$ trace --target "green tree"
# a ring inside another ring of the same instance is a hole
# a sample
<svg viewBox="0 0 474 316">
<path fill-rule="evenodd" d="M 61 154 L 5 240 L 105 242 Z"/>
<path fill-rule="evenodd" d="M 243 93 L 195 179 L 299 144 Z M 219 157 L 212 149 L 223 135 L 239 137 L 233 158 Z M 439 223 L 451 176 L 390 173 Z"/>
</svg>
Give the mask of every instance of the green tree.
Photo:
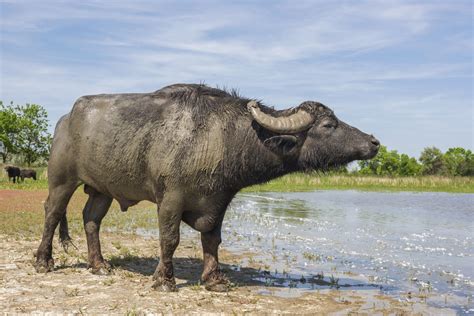
<svg viewBox="0 0 474 316">
<path fill-rule="evenodd" d="M 474 154 L 469 150 L 468 149 L 468 153 L 466 156 L 466 160 L 460 164 L 459 169 L 459 171 L 460 175 L 465 176 L 474 176 Z"/>
<path fill-rule="evenodd" d="M 375 175 L 377 171 L 377 169 L 379 162 L 376 158 L 377 156 L 370 160 L 362 160 L 358 161 L 358 163 L 359 169 L 357 173 L 364 175 Z M 383 150 L 384 146 L 382 146 L 379 151 Z"/>
<path fill-rule="evenodd" d="M 434 147 L 426 147 L 422 152 L 419 159 L 422 165 L 422 174 L 427 175 L 440 175 L 445 173 L 445 166 L 443 160 L 443 154 L 438 148 Z"/>
<path fill-rule="evenodd" d="M 16 110 L 19 115 L 18 151 L 18 152 L 22 154 L 24 159 L 28 166 L 37 161 L 38 159 L 43 158 L 47 159 L 49 155 L 49 149 L 51 141 L 51 136 L 48 131 L 48 123 L 47 112 L 42 106 L 34 104 L 27 104 L 23 106 L 17 106 Z"/>
<path fill-rule="evenodd" d="M 405 154 L 401 154 L 400 156 L 400 160 L 398 174 L 401 176 L 415 176 L 420 174 L 421 170 L 421 166 L 416 159 Z"/>
<path fill-rule="evenodd" d="M 373 159 L 364 161 L 359 161 L 359 165 L 360 169 L 359 173 L 363 174 L 382 175 L 398 175 L 398 173 L 400 162 L 400 156 L 396 150 L 388 151 L 386 146 L 381 146 L 377 155 Z"/>
<path fill-rule="evenodd" d="M 459 147 L 449 148 L 447 152 L 443 156 L 443 162 L 445 167 L 445 171 L 447 175 L 456 176 L 470 176 L 474 175 L 474 157 L 472 152 L 463 148 Z"/>
<path fill-rule="evenodd" d="M 5 106 L 1 100 L 0 103 L 0 142 L 3 144 L 0 155 L 2 156 L 3 163 L 6 163 L 12 154 L 18 153 L 18 141 L 19 143 L 18 134 L 20 129 L 19 120 L 19 116 L 12 102 L 9 106 Z"/>
<path fill-rule="evenodd" d="M 390 150 L 392 151 L 387 151 L 387 153 L 386 154 L 382 156 L 381 162 L 382 162 L 380 166 L 379 167 L 378 174 L 381 175 L 389 175 L 393 176 L 398 175 L 398 172 L 400 164 L 400 156 L 397 151 L 398 150 Z"/>
</svg>

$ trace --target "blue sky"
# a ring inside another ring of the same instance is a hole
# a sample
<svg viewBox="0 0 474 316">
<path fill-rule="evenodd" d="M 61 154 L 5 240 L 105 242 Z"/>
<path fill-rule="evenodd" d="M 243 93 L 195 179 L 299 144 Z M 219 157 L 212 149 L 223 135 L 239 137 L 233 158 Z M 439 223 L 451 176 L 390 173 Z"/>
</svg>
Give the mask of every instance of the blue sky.
<svg viewBox="0 0 474 316">
<path fill-rule="evenodd" d="M 97 1 L 38 1 L 0 0 L 1 16 L 0 101 L 41 104 L 47 108 L 53 127 L 59 117 L 69 111 L 76 98 L 85 94 L 153 91 L 170 84 L 181 82 L 197 82 L 236 88 L 245 96 L 259 99 L 279 109 L 297 105 L 306 100 L 317 100 L 331 107 L 341 119 L 376 136 L 389 148 L 417 156 L 424 147 L 435 145 L 443 150 L 456 146 L 473 149 L 473 2 L 469 0 L 439 1 Z"/>
</svg>

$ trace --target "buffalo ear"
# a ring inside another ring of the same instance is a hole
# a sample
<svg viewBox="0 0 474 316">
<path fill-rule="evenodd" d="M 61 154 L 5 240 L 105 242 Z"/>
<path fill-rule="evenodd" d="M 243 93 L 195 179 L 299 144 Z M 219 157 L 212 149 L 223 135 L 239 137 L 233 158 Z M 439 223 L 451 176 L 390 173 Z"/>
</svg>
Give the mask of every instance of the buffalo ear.
<svg viewBox="0 0 474 316">
<path fill-rule="evenodd" d="M 297 144 L 297 139 L 295 136 L 289 135 L 281 135 L 277 136 L 274 136 L 269 138 L 264 141 L 264 144 L 273 151 L 281 155 L 287 155 L 291 153 L 295 148 Z"/>
</svg>

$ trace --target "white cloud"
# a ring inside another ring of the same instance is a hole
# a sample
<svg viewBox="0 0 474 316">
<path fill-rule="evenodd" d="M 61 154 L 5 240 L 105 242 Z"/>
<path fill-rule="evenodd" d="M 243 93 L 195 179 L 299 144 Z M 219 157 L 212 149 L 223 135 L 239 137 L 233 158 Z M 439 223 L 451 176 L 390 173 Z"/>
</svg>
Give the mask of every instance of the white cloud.
<svg viewBox="0 0 474 316">
<path fill-rule="evenodd" d="M 68 2 L 48 1 L 0 1 L 3 10 L 0 28 L 2 33 L 0 99 L 41 103 L 47 106 L 53 120 L 68 111 L 73 101 L 80 95 L 98 93 L 152 91 L 171 83 L 204 81 L 212 85 L 217 84 L 240 88 L 243 94 L 262 99 L 279 107 L 295 105 L 306 99 L 316 99 L 335 106 L 354 122 L 376 122 L 384 111 L 408 122 L 413 118 L 440 121 L 440 113 L 444 113 L 440 103 L 454 99 L 466 109 L 469 96 L 461 93 L 463 86 L 448 88 L 426 82 L 451 79 L 472 81 L 472 60 L 445 57 L 453 53 L 461 55 L 472 49 L 472 33 L 439 33 L 440 25 L 450 25 L 453 16 L 466 19 L 468 2 L 445 3 L 441 2 L 376 1 L 344 1 L 336 3 L 329 1 L 285 1 L 268 3 L 234 2 L 230 4 L 221 2 L 121 1 L 108 2 L 98 1 Z M 396 55 L 406 44 L 419 55 L 404 57 Z M 429 104 L 423 98 L 441 95 L 439 100 L 433 100 L 435 111 L 424 110 Z M 426 49 L 436 49 L 436 59 L 426 61 L 422 55 L 432 53 Z M 413 91 L 411 85 L 420 86 L 419 91 Z M 417 46 L 419 41 L 427 43 L 425 47 Z M 437 43 L 428 38 L 438 36 Z M 358 110 L 350 106 L 359 103 Z"/>
</svg>

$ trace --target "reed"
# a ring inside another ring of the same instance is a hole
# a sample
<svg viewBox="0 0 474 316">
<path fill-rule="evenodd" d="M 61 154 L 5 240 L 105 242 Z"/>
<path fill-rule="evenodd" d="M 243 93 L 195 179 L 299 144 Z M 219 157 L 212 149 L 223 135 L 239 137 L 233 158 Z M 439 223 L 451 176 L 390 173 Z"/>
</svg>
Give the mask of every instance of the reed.
<svg viewBox="0 0 474 316">
<path fill-rule="evenodd" d="M 243 190 L 246 192 L 289 192 L 319 190 L 348 190 L 352 189 L 356 190 L 373 191 L 415 191 L 469 193 L 474 193 L 474 177 L 453 177 L 431 176 L 405 177 L 386 177 L 370 176 L 348 175 L 327 175 L 315 173 L 296 173 L 276 179 L 265 184 L 253 186 Z"/>
</svg>

